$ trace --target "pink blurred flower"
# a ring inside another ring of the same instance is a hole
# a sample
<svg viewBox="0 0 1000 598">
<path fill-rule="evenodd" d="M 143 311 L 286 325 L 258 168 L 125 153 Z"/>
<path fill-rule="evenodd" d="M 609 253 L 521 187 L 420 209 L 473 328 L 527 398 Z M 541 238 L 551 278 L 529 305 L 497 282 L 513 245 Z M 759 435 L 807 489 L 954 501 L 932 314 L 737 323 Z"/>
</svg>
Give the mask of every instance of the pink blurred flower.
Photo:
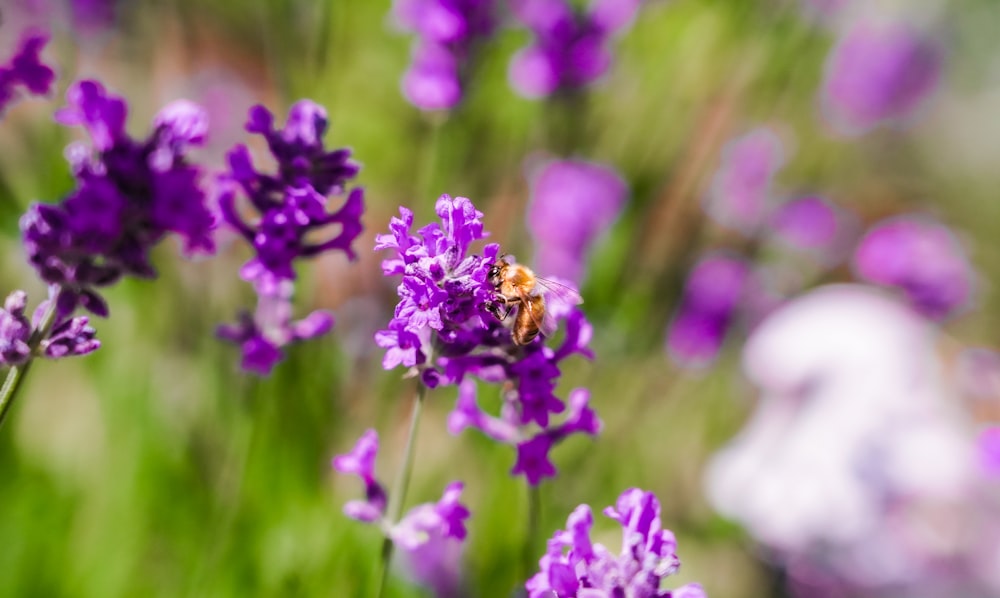
<svg viewBox="0 0 1000 598">
<path fill-rule="evenodd" d="M 784 164 L 785 158 L 782 144 L 776 133 L 765 127 L 761 127 L 729 142 L 723 150 L 722 164 L 714 177 L 709 191 L 703 202 L 703 206 L 708 215 L 720 225 L 740 232 L 746 236 L 752 236 L 763 222 L 771 201 L 771 185 L 773 177 Z"/>
</svg>

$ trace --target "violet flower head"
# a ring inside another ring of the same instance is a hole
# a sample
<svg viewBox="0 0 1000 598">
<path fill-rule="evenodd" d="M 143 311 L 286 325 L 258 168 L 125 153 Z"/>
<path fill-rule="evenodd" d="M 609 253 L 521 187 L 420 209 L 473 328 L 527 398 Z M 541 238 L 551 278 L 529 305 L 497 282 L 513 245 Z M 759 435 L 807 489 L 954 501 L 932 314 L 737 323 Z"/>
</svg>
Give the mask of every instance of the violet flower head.
<svg viewBox="0 0 1000 598">
<path fill-rule="evenodd" d="M 680 304 L 668 329 L 666 347 L 669 355 L 679 364 L 685 367 L 705 367 L 716 358 L 731 326 L 735 320 L 751 275 L 748 264 L 742 259 L 720 253 L 703 257 L 689 273 Z"/>
<path fill-rule="evenodd" d="M 987 475 L 995 479 L 1000 479 L 1000 426 L 989 426 L 980 433 L 977 440 L 977 445 L 981 470 Z"/>
<path fill-rule="evenodd" d="M 702 598 L 706 595 L 699 584 L 688 584 L 672 591 L 661 589 L 663 580 L 677 572 L 680 566 L 675 538 L 671 531 L 663 528 L 660 519 L 660 504 L 652 493 L 633 488 L 622 493 L 614 506 L 605 509 L 604 514 L 622 525 L 622 549 L 617 555 L 602 544 L 593 542 L 590 536 L 594 518 L 588 505 L 579 505 L 568 518 L 566 530 L 558 530 L 548 542 L 546 554 L 540 560 L 540 571 L 526 582 L 529 598 L 611 598 L 616 597 L 639 598 Z"/>
<path fill-rule="evenodd" d="M 777 239 L 789 247 L 808 253 L 828 266 L 836 265 L 845 257 L 850 245 L 854 241 L 858 226 L 856 216 L 823 197 L 817 196 L 805 196 L 790 201 L 775 209 L 769 216 L 770 231 Z"/>
<path fill-rule="evenodd" d="M 91 136 L 92 145 L 74 144 L 67 151 L 77 182 L 77 189 L 59 205 L 33 203 L 19 221 L 29 261 L 46 283 L 59 286 L 57 321 L 61 321 L 80 305 L 98 316 L 107 316 L 107 305 L 95 289 L 112 284 L 126 274 L 148 279 L 157 276 L 149 258 L 152 248 L 169 232 L 182 236 L 187 252 L 214 252 L 211 234 L 215 221 L 205 204 L 205 195 L 199 185 L 202 170 L 186 161 L 188 147 L 201 144 L 208 123 L 201 108 L 182 99 L 165 107 L 155 119 L 153 131 L 146 140 L 134 140 L 125 133 L 127 106 L 124 99 L 107 93 L 99 82 L 87 80 L 72 85 L 67 92 L 69 105 L 56 113 L 56 119 L 66 126 L 83 126 Z"/>
<path fill-rule="evenodd" d="M 386 512 L 388 496 L 384 486 L 375 477 L 375 462 L 378 450 L 378 435 L 370 428 L 362 436 L 350 452 L 334 457 L 332 467 L 340 473 L 358 476 L 366 487 L 364 500 L 348 501 L 343 510 L 348 517 L 366 523 L 377 524 L 396 546 L 417 558 L 432 558 L 432 549 L 442 549 L 441 542 L 464 540 L 467 534 L 465 522 L 471 514 L 460 500 L 463 484 L 459 482 L 449 483 L 438 503 L 427 503 L 415 506 L 397 522 L 388 520 Z"/>
<path fill-rule="evenodd" d="M 577 353 L 589 357 L 590 326 L 577 306 L 576 292 L 543 294 L 547 320 L 564 324 L 565 334 L 557 348 L 545 345 L 545 332 L 524 346 L 513 343 L 511 330 L 490 310 L 499 301 L 497 291 L 488 281 L 489 269 L 497 263 L 498 245 L 486 245 L 482 255 L 469 253 L 471 244 L 486 237 L 481 214 L 467 198 L 443 196 L 435 204 L 441 223 L 428 224 L 412 235 L 413 215 L 406 207 L 390 223 L 390 233 L 376 236 L 376 250 L 391 249 L 396 254 L 381 263 L 385 276 L 403 275 L 397 290 L 400 300 L 387 328 L 376 333 L 375 342 L 386 351 L 382 366 L 388 370 L 403 365 L 427 387 L 459 383 L 459 400 L 449 420 L 449 430 L 455 434 L 467 427 L 478 428 L 494 440 L 515 446 L 519 455 L 513 473 L 525 476 L 532 485 L 556 473 L 547 456 L 550 448 L 573 432 L 598 433 L 600 424 L 587 405 L 589 394 L 571 394 L 569 415 L 559 424 L 552 417 L 566 412 L 566 404 L 554 394 L 562 360 Z M 489 416 L 478 408 L 474 378 L 503 386 L 504 406 L 500 417 Z M 571 290 L 569 281 L 552 281 L 551 286 Z"/>
<path fill-rule="evenodd" d="M 843 34 L 828 59 L 821 95 L 821 102 L 825 118 L 838 131 L 849 136 L 866 132 L 882 122 L 909 116 L 937 86 L 942 65 L 942 53 L 937 43 L 925 34 L 901 22 L 860 20 Z"/>
<path fill-rule="evenodd" d="M 296 262 L 335 250 L 343 251 L 351 260 L 357 258 L 350 244 L 362 232 L 363 189 L 356 187 L 347 192 L 346 185 L 360 171 L 348 149 L 326 151 L 322 139 L 327 127 L 326 111 L 307 99 L 292 105 L 284 129 L 275 130 L 271 113 L 260 105 L 250 108 L 246 131 L 263 136 L 278 166 L 275 175 L 255 170 L 247 146 L 237 145 L 228 155 L 230 171 L 223 179 L 219 203 L 223 218 L 252 246 L 256 255 L 241 268 L 240 276 L 252 284 L 258 296 L 258 306 L 254 316 L 243 315 L 238 324 L 220 327 L 219 337 L 242 345 L 244 370 L 266 375 L 282 357 L 281 349 L 290 343 L 319 336 L 333 327 L 332 315 L 317 310 L 301 320 L 293 321 L 291 316 Z M 255 223 L 247 222 L 236 208 L 236 198 L 243 194 L 260 216 Z M 338 210 L 328 211 L 329 197 L 346 194 Z M 317 232 L 324 233 L 333 226 L 337 233 L 320 242 L 312 239 Z"/>
<path fill-rule="evenodd" d="M 917 311 L 932 319 L 939 320 L 945 319 L 968 306 L 972 299 L 974 272 L 963 249 L 947 227 L 926 217 L 908 215 L 892 218 L 873 226 L 861 240 L 854 254 L 854 270 L 861 280 L 900 289 Z"/>
<path fill-rule="evenodd" d="M 785 153 L 780 138 L 768 128 L 761 127 L 729 142 L 724 148 L 722 162 L 714 177 L 708 193 L 704 199 L 703 206 L 708 215 L 720 225 L 739 232 L 748 237 L 756 233 L 770 208 L 772 179 L 785 162 Z"/>
<path fill-rule="evenodd" d="M 421 110 L 446 110 L 455 106 L 462 98 L 462 75 L 478 42 L 492 35 L 496 25 L 497 0 L 394 0 L 393 11 L 395 19 L 402 28 L 416 34 L 413 51 L 413 59 L 402 81 L 403 92 L 408 101 Z"/>
<path fill-rule="evenodd" d="M 536 243 L 536 264 L 540 271 L 580 284 L 588 250 L 597 238 L 610 227 L 621 211 L 628 191 L 625 181 L 613 170 L 603 165 L 575 160 L 563 160 L 548 163 L 535 178 L 532 185 L 532 197 L 528 215 L 528 224 Z"/>
<path fill-rule="evenodd" d="M 0 312 L 0 365 L 7 367 L 21 365 L 30 360 L 32 353 L 30 344 L 31 338 L 41 326 L 41 321 L 49 305 L 49 300 L 44 301 L 39 305 L 30 321 L 25 314 L 27 303 L 27 296 L 24 291 L 18 290 L 8 295 Z M 99 348 L 101 342 L 96 339 L 96 332 L 88 323 L 88 317 L 77 317 L 55 322 L 45 338 L 39 342 L 38 354 L 51 359 L 73 356 L 85 355 Z"/>
<path fill-rule="evenodd" d="M 55 73 L 53 69 L 41 61 L 41 53 L 50 38 L 43 32 L 30 30 L 23 33 L 16 52 L 7 64 L 0 66 L 0 114 L 17 97 L 19 86 L 32 95 L 46 95 L 50 93 L 55 79 Z"/>
<path fill-rule="evenodd" d="M 511 61 L 509 76 L 512 85 L 517 92 L 526 98 L 542 98 L 563 90 L 575 90 L 594 82 L 608 70 L 612 62 L 610 46 L 611 38 L 628 27 L 638 10 L 641 0 L 594 0 L 585 11 L 579 12 L 566 0 L 517 0 L 511 3 L 515 17 L 531 30 L 535 37 L 533 43 L 519 51 Z"/>
</svg>

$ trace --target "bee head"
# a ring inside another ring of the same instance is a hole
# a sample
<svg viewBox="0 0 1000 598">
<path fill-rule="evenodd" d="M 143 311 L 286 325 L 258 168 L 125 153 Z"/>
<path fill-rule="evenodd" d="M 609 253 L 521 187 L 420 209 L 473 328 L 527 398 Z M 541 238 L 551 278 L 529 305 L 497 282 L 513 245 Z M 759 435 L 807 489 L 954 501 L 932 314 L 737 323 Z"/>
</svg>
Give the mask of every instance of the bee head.
<svg viewBox="0 0 1000 598">
<path fill-rule="evenodd" d="M 492 286 L 497 286 L 501 283 L 503 270 L 505 270 L 507 265 L 506 263 L 499 261 L 492 265 L 488 271 L 487 280 Z"/>
</svg>

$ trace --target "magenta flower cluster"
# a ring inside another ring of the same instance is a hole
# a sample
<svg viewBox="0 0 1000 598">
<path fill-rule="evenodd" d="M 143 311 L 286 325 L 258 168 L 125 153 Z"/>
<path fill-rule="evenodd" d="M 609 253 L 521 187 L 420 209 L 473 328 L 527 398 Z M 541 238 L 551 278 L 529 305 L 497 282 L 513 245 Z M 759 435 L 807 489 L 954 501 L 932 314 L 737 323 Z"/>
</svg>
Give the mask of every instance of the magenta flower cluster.
<svg viewBox="0 0 1000 598">
<path fill-rule="evenodd" d="M 512 0 L 511 7 L 516 18 L 534 34 L 533 43 L 518 52 L 511 61 L 509 76 L 512 85 L 517 92 L 528 98 L 546 97 L 558 92 L 579 89 L 595 81 L 609 69 L 612 61 L 610 43 L 611 37 L 629 26 L 640 5 L 640 0 L 594 0 L 586 10 L 580 12 L 567 0 Z"/>
<path fill-rule="evenodd" d="M 23 34 L 15 54 L 6 65 L 0 66 L 0 115 L 17 96 L 21 87 L 31 95 L 47 95 L 51 91 L 55 78 L 55 74 L 53 69 L 41 61 L 41 53 L 48 41 L 48 35 L 37 31 L 28 31 Z"/>
<path fill-rule="evenodd" d="M 298 322 L 292 319 L 292 297 L 296 276 L 294 265 L 299 259 L 312 258 L 332 250 L 343 251 L 351 260 L 357 257 L 350 246 L 362 230 L 363 190 L 357 186 L 347 192 L 347 184 L 360 171 L 348 149 L 326 150 L 322 140 L 328 125 L 325 109 L 312 101 L 302 100 L 292 106 L 284 129 L 275 130 L 271 113 L 260 105 L 250 108 L 246 131 L 263 136 L 278 166 L 275 174 L 262 173 L 254 167 L 248 147 L 240 144 L 228 153 L 229 172 L 223 177 L 219 203 L 223 218 L 252 246 L 256 255 L 241 268 L 240 276 L 252 284 L 259 298 L 256 313 L 242 313 L 237 324 L 219 327 L 219 337 L 240 344 L 243 354 L 242 366 L 246 370 L 266 375 L 282 357 L 282 348 L 292 342 L 315 337 L 328 331 L 333 325 L 333 315 L 318 310 Z M 237 195 L 244 195 L 259 216 L 255 222 L 247 222 L 236 208 Z M 335 226 L 337 234 L 320 243 L 311 240 L 313 233 Z M 346 194 L 346 198 L 336 211 L 327 211 L 328 197 Z"/>
<path fill-rule="evenodd" d="M 565 530 L 558 530 L 549 541 L 545 555 L 540 560 L 540 571 L 526 583 L 529 598 L 610 598 L 616 597 L 639 598 L 704 598 L 706 594 L 698 583 L 688 584 L 674 590 L 661 589 L 663 580 L 677 572 L 680 566 L 674 534 L 661 526 L 659 502 L 654 494 L 632 487 L 621 494 L 613 507 L 605 508 L 604 514 L 622 526 L 622 548 L 617 554 L 590 538 L 594 515 L 587 504 L 579 505 L 568 518 Z"/>
<path fill-rule="evenodd" d="M 592 357 L 588 346 L 592 328 L 576 306 L 560 303 L 558 295 L 548 295 L 546 307 L 552 317 L 565 324 L 565 335 L 558 348 L 547 347 L 542 336 L 522 348 L 514 345 L 510 331 L 487 308 L 496 298 L 496 292 L 487 281 L 488 268 L 496 262 L 499 248 L 494 243 L 485 247 L 482 255 L 469 253 L 471 244 L 486 237 L 481 214 L 468 198 L 442 196 L 435 205 L 442 224 L 430 223 L 412 235 L 413 214 L 401 207 L 401 217 L 391 219 L 390 233 L 376 236 L 376 250 L 391 249 L 397 254 L 381 264 L 386 276 L 403 275 L 398 290 L 400 300 L 388 328 L 377 333 L 375 342 L 387 351 L 382 364 L 386 370 L 403 364 L 429 388 L 444 384 L 460 384 L 459 400 L 448 424 L 454 434 L 467 427 L 476 427 L 493 439 L 516 446 L 518 458 L 512 473 L 522 475 L 533 485 L 557 473 L 547 457 L 549 449 L 571 433 L 582 432 L 596 436 L 601 426 L 588 404 L 589 394 L 581 389 L 571 394 L 569 418 L 557 425 L 550 418 L 565 411 L 567 405 L 554 394 L 562 360 L 574 354 Z M 500 419 L 481 412 L 475 400 L 475 378 L 503 387 L 504 405 Z"/>
<path fill-rule="evenodd" d="M 393 7 L 395 17 L 401 26 L 417 35 L 413 48 L 412 61 L 402 80 L 402 88 L 407 100 L 422 110 L 447 110 L 458 104 L 463 96 L 463 75 L 477 43 L 491 35 L 496 26 L 497 0 L 396 0 Z"/>
<path fill-rule="evenodd" d="M 109 309 L 97 289 L 111 284 L 126 275 L 150 279 L 157 274 L 150 260 L 150 251 L 168 232 L 182 236 L 187 252 L 214 252 L 214 243 L 211 234 L 215 221 L 205 204 L 205 195 L 198 183 L 203 171 L 185 160 L 188 148 L 203 143 L 208 121 L 202 108 L 183 100 L 168 105 L 154 119 L 152 134 L 142 140 L 133 139 L 124 131 L 128 107 L 124 99 L 107 93 L 99 82 L 86 79 L 71 86 L 67 92 L 68 106 L 56 113 L 56 120 L 67 126 L 83 126 L 90 135 L 91 145 L 76 143 L 67 150 L 78 188 L 58 205 L 33 203 L 20 222 L 29 261 L 46 283 L 58 287 L 56 319 L 58 323 L 80 306 L 99 316 L 106 316 Z"/>
<path fill-rule="evenodd" d="M 459 500 L 464 485 L 460 482 L 453 482 L 447 485 L 441 499 L 437 503 L 417 505 L 398 521 L 386 520 L 386 509 L 388 502 L 388 495 L 384 487 L 375 476 L 375 462 L 378 450 L 378 434 L 371 428 L 364 433 L 350 452 L 335 457 L 332 462 L 333 468 L 343 474 L 356 476 L 364 483 L 365 493 L 364 499 L 351 501 L 345 504 L 344 511 L 347 516 L 361 522 L 375 524 L 397 545 L 410 552 L 416 551 L 432 540 L 445 539 L 463 540 L 467 534 L 465 523 L 471 513 Z"/>
</svg>

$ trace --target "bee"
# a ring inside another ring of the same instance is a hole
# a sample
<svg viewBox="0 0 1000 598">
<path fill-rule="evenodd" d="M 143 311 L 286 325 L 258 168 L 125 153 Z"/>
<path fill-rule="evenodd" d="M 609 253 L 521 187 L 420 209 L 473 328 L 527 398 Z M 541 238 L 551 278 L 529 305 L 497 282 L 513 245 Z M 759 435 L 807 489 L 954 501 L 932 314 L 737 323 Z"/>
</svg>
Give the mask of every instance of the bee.
<svg viewBox="0 0 1000 598">
<path fill-rule="evenodd" d="M 575 290 L 565 285 L 536 276 L 530 268 L 501 256 L 491 267 L 486 278 L 496 291 L 495 301 L 487 305 L 490 312 L 502 322 L 506 320 L 514 309 L 517 308 L 512 329 L 512 339 L 516 345 L 527 345 L 542 332 L 548 337 L 555 329 L 556 320 L 552 309 L 547 309 L 545 295 L 567 308 L 582 303 L 582 298 Z M 506 306 L 507 310 L 501 313 L 501 306 Z"/>
</svg>

